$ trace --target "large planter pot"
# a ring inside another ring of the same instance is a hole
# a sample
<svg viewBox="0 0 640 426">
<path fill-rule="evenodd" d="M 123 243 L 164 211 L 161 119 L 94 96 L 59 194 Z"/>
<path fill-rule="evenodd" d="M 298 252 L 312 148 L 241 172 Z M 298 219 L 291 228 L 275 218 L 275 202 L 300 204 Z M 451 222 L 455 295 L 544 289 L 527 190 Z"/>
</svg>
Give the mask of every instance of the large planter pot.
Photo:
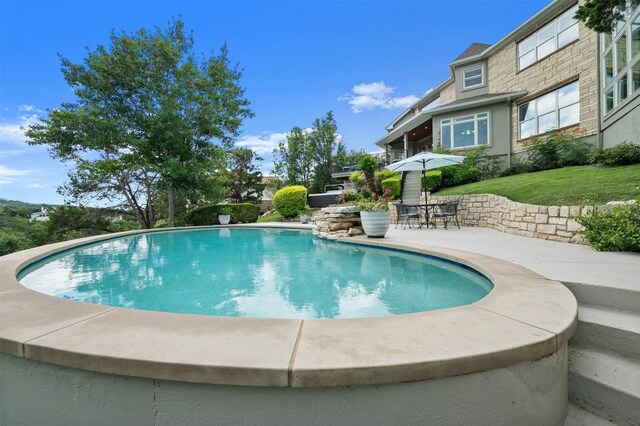
<svg viewBox="0 0 640 426">
<path fill-rule="evenodd" d="M 230 220 L 230 215 L 218 215 L 218 220 L 220 224 L 224 225 L 229 224 Z"/>
<path fill-rule="evenodd" d="M 390 211 L 361 211 L 360 213 L 362 225 L 365 233 L 368 237 L 381 238 L 385 235 L 390 225 Z"/>
</svg>

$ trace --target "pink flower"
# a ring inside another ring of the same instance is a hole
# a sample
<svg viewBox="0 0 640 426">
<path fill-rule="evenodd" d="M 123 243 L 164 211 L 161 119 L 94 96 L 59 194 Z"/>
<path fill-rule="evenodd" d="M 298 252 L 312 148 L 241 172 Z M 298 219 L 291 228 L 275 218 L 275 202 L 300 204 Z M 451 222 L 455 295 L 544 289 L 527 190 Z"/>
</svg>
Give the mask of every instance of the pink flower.
<svg viewBox="0 0 640 426">
<path fill-rule="evenodd" d="M 390 199 L 390 197 L 385 197 L 384 199 L 385 201 L 389 201 Z"/>
<path fill-rule="evenodd" d="M 391 193 L 391 188 L 386 188 L 385 191 L 387 193 Z"/>
</svg>

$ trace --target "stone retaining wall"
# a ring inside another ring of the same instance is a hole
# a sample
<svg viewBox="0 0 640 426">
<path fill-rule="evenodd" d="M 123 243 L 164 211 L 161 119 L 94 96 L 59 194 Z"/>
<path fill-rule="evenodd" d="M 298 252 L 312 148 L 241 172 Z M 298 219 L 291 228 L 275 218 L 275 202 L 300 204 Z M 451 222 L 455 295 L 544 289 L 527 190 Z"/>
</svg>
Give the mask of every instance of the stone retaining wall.
<svg viewBox="0 0 640 426">
<path fill-rule="evenodd" d="M 359 208 L 352 206 L 341 207 L 340 206 L 322 208 L 319 213 L 314 214 L 313 220 L 316 225 L 313 233 L 321 238 L 332 239 L 348 236 L 362 235 L 364 232 L 361 225 L 360 212 Z"/>
<path fill-rule="evenodd" d="M 589 214 L 593 211 L 593 206 L 544 206 L 520 203 L 512 201 L 504 197 L 490 194 L 475 195 L 435 196 L 429 198 L 429 203 L 440 203 L 456 200 L 460 201 L 458 216 L 461 225 L 468 226 L 478 226 L 496 229 L 503 232 L 543 239 L 563 242 L 584 243 L 584 239 L 576 232 L 582 227 L 572 218 Z"/>
</svg>

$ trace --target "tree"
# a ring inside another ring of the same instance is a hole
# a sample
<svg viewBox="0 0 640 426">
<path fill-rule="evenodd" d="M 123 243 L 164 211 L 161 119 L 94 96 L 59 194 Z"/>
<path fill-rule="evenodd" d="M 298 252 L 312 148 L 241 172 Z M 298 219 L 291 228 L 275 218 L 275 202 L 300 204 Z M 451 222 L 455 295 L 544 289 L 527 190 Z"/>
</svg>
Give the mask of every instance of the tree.
<svg viewBox="0 0 640 426">
<path fill-rule="evenodd" d="M 333 182 L 332 173 L 332 167 L 334 154 L 334 150 L 337 146 L 338 142 L 337 125 L 333 117 L 333 113 L 329 111 L 324 118 L 314 120 L 313 130 L 309 133 L 309 137 L 312 149 L 314 163 L 313 184 L 311 190 L 316 193 L 324 192 L 325 186 Z"/>
<path fill-rule="evenodd" d="M 254 166 L 253 161 L 261 161 L 264 159 L 256 155 L 251 149 L 246 148 L 242 149 L 234 149 L 229 151 L 229 168 L 227 175 L 228 198 L 232 201 L 238 203 L 247 202 L 254 203 L 258 202 L 264 188 L 264 184 L 262 184 L 262 174 L 255 164 Z"/>
<path fill-rule="evenodd" d="M 153 226 L 159 189 L 166 192 L 169 223 L 173 224 L 175 191 L 189 191 L 210 180 L 210 165 L 224 153 L 214 142 L 230 149 L 244 119 L 253 115 L 239 83 L 241 71 L 229 65 L 227 48 L 224 44 L 218 56 L 197 57 L 193 48 L 193 35 L 184 33 L 184 25 L 181 20 L 171 22 L 165 32 L 158 28 L 152 31 L 142 29 L 132 34 L 112 32 L 109 47 L 99 46 L 87 55 L 81 65 L 61 57 L 63 75 L 68 84 L 73 87 L 77 100 L 50 111 L 48 117 L 30 127 L 26 133 L 32 145 L 49 145 L 51 156 L 74 165 L 66 191 L 78 198 L 85 196 L 127 204 L 135 213 L 141 225 L 147 229 Z"/>
<path fill-rule="evenodd" d="M 612 32 L 615 27 L 616 23 L 624 17 L 624 13 L 628 7 L 634 7 L 640 4 L 640 0 L 587 0 L 579 6 L 576 14 L 576 18 L 584 23 L 589 28 L 597 32 L 606 33 Z"/>
<path fill-rule="evenodd" d="M 283 179 L 286 185 L 302 185 L 308 188 L 310 187 L 313 170 L 313 147 L 308 136 L 308 131 L 296 126 L 286 135 L 286 141 L 281 141 L 276 149 L 274 149 L 274 173 Z"/>
<path fill-rule="evenodd" d="M 308 188 L 313 192 L 323 192 L 325 185 L 333 182 L 331 175 L 336 149 L 341 146 L 337 132 L 337 125 L 330 110 L 323 118 L 314 120 L 312 129 L 302 129 L 296 125 L 287 135 L 287 140 L 280 143 L 274 151 L 275 164 L 274 173 L 283 179 L 287 185 L 302 185 Z"/>
</svg>

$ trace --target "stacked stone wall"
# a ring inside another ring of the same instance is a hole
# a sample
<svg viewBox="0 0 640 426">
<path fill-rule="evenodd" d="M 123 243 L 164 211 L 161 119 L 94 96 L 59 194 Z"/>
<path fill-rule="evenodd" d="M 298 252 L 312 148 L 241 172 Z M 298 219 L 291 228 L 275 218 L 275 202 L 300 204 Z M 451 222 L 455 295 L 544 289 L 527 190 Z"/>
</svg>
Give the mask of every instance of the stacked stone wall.
<svg viewBox="0 0 640 426">
<path fill-rule="evenodd" d="M 318 237 L 329 239 L 335 239 L 348 236 L 362 235 L 364 232 L 362 228 L 360 216 L 360 209 L 351 205 L 346 207 L 330 207 L 322 208 L 312 219 L 316 226 L 313 232 Z"/>
<path fill-rule="evenodd" d="M 593 206 L 544 206 L 520 203 L 512 201 L 504 197 L 490 194 L 481 194 L 479 195 L 434 196 L 429 199 L 429 203 L 442 203 L 455 200 L 459 201 L 458 217 L 461 225 L 492 228 L 504 232 L 530 237 L 563 242 L 583 243 L 583 239 L 577 232 L 582 226 L 573 219 L 579 216 L 591 214 L 593 210 Z"/>
</svg>

